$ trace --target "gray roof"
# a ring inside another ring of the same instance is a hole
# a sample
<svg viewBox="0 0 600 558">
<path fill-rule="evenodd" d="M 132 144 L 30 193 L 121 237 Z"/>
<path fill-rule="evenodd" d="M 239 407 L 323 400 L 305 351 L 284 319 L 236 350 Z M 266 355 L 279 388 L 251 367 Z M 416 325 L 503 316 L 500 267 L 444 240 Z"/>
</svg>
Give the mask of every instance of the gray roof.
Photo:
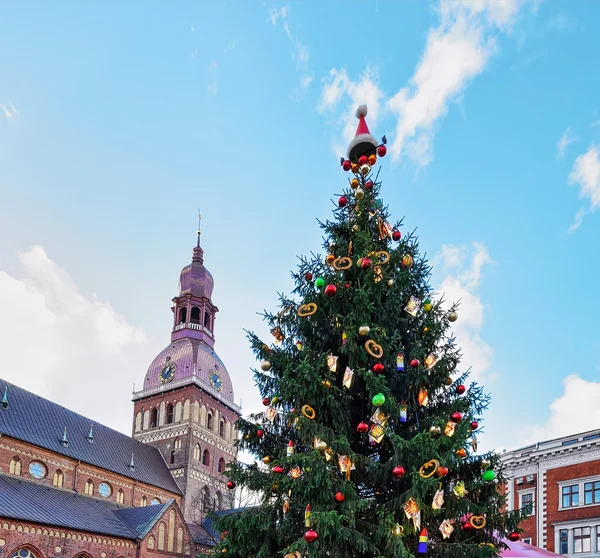
<svg viewBox="0 0 600 558">
<path fill-rule="evenodd" d="M 50 401 L 0 379 L 0 399 L 8 387 L 7 399 L 9 404 L 7 409 L 0 408 L 0 435 L 6 435 L 54 452 L 178 494 L 182 494 L 158 449 L 146 444 L 136 441 L 131 437 L 109 428 Z M 68 441 L 68 447 L 61 443 L 65 427 Z M 87 439 L 93 425 L 93 444 Z M 134 455 L 135 471 L 130 470 L 132 454 Z"/>
<path fill-rule="evenodd" d="M 91 497 L 11 476 L 0 474 L 0 517 L 77 530 L 133 540 L 141 538 L 133 526 L 124 522 L 118 515 L 127 510 L 119 509 L 119 505 L 106 501 L 102 501 Z M 148 506 L 164 512 L 168 504 Z"/>
<path fill-rule="evenodd" d="M 175 500 L 171 500 L 161 505 L 155 505 L 114 510 L 114 513 L 122 523 L 126 525 L 142 539 L 146 536 L 164 513 Z"/>
</svg>

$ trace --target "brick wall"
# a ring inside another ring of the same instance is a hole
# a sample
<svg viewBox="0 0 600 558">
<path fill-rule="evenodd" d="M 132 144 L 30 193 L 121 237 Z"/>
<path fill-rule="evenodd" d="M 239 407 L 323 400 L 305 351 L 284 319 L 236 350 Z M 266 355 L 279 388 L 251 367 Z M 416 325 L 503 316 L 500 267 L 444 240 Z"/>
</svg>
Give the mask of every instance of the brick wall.
<svg viewBox="0 0 600 558">
<path fill-rule="evenodd" d="M 130 505 L 139 506 L 144 495 L 149 503 L 154 498 L 158 498 L 163 503 L 172 497 L 181 504 L 181 496 L 153 486 L 138 482 L 134 480 L 100 468 L 85 464 L 80 464 L 75 460 L 3 435 L 0 439 L 0 473 L 9 473 L 10 463 L 15 456 L 21 460 L 21 477 L 52 486 L 55 472 L 60 471 L 63 475 L 63 489 L 84 493 L 87 480 L 91 479 L 94 484 L 94 495 L 98 497 L 98 487 L 101 482 L 106 482 L 111 486 L 112 492 L 107 499 L 116 502 L 118 491 L 122 490 L 124 494 L 124 505 Z M 43 463 L 48 471 L 43 479 L 35 480 L 29 473 L 29 465 L 33 460 Z"/>
<path fill-rule="evenodd" d="M 537 500 L 537 491 L 534 491 L 534 514 L 525 519 L 520 525 L 520 528 L 524 530 L 521 535 L 522 539 L 531 538 L 533 546 L 537 546 L 538 542 L 537 538 L 536 527 L 538 515 L 541 511 L 541 507 Z M 513 500 L 513 509 L 517 511 L 520 507 L 520 497 L 519 492 L 524 491 L 531 490 L 536 488 L 538 479 L 536 474 L 534 474 L 533 482 L 527 482 L 525 478 L 523 484 L 517 485 L 513 481 L 513 492 L 512 496 Z"/>
</svg>

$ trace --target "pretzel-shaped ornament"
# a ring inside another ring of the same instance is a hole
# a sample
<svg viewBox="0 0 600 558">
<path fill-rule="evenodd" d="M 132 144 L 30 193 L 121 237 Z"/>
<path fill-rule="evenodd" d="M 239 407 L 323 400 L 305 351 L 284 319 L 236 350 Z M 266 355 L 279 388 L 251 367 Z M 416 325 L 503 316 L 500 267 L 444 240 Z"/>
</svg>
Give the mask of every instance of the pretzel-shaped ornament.
<svg viewBox="0 0 600 558">
<path fill-rule="evenodd" d="M 305 304 L 300 306 L 297 311 L 297 315 L 301 317 L 306 317 L 315 314 L 318 308 L 316 303 L 312 302 L 311 303 Z"/>
<path fill-rule="evenodd" d="M 371 256 L 375 256 L 372 258 L 380 265 L 388 264 L 391 258 L 389 252 L 385 251 L 374 251 L 376 252 L 371 252 L 367 257 L 371 258 Z"/>
<path fill-rule="evenodd" d="M 304 405 L 301 410 L 302 414 L 307 418 L 310 420 L 314 420 L 316 416 L 316 414 L 314 410 L 311 406 L 307 405 Z"/>
<path fill-rule="evenodd" d="M 480 529 L 484 528 L 486 524 L 486 520 L 485 516 L 481 515 L 477 516 L 472 516 L 469 520 L 469 522 L 474 529 Z"/>
<path fill-rule="evenodd" d="M 438 460 L 432 459 L 421 466 L 419 470 L 419 474 L 423 479 L 427 479 L 433 477 L 439 469 L 440 464 Z"/>
<path fill-rule="evenodd" d="M 352 262 L 351 258 L 347 257 L 339 257 L 334 260 L 332 266 L 333 264 L 334 269 L 338 270 L 346 270 L 351 268 L 352 266 Z"/>
<path fill-rule="evenodd" d="M 383 355 L 383 348 L 372 340 L 368 340 L 365 344 L 365 349 L 368 354 L 374 358 L 381 358 Z"/>
</svg>

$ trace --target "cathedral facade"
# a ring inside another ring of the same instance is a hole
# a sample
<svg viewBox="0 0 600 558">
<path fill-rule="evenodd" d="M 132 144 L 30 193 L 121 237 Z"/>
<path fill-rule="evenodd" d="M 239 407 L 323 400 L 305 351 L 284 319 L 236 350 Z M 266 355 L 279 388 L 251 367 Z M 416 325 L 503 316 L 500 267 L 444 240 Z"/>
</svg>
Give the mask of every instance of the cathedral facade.
<svg viewBox="0 0 600 558">
<path fill-rule="evenodd" d="M 157 556 L 194 556 L 197 551 L 214 545 L 215 534 L 201 526 L 208 512 L 232 508 L 232 493 L 226 487 L 223 471 L 227 462 L 236 459 L 236 422 L 241 410 L 234 402 L 233 386 L 225 365 L 214 351 L 214 325 L 217 308 L 212 302 L 213 278 L 205 267 L 199 233 L 191 264 L 181 270 L 178 293 L 172 303 L 173 319 L 170 344 L 152 361 L 144 378 L 143 389 L 133 394 L 134 403 L 132 435 L 128 436 L 0 379 L 0 558 L 153 558 Z"/>
</svg>

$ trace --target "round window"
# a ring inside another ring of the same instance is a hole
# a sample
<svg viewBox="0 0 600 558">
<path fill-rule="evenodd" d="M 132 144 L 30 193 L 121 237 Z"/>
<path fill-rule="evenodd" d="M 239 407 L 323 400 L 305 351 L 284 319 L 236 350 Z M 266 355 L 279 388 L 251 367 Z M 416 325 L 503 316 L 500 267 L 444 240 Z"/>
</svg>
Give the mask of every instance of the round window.
<svg viewBox="0 0 600 558">
<path fill-rule="evenodd" d="M 108 497 L 110 496 L 112 492 L 112 488 L 111 487 L 108 483 L 103 482 L 99 484 L 98 491 L 102 497 Z"/>
<path fill-rule="evenodd" d="M 159 499 L 155 498 L 151 500 L 151 505 L 159 505 L 161 503 Z"/>
<path fill-rule="evenodd" d="M 40 462 L 34 461 L 29 464 L 29 472 L 31 476 L 37 479 L 40 479 L 45 477 L 47 473 L 47 470 L 44 464 Z"/>
</svg>

